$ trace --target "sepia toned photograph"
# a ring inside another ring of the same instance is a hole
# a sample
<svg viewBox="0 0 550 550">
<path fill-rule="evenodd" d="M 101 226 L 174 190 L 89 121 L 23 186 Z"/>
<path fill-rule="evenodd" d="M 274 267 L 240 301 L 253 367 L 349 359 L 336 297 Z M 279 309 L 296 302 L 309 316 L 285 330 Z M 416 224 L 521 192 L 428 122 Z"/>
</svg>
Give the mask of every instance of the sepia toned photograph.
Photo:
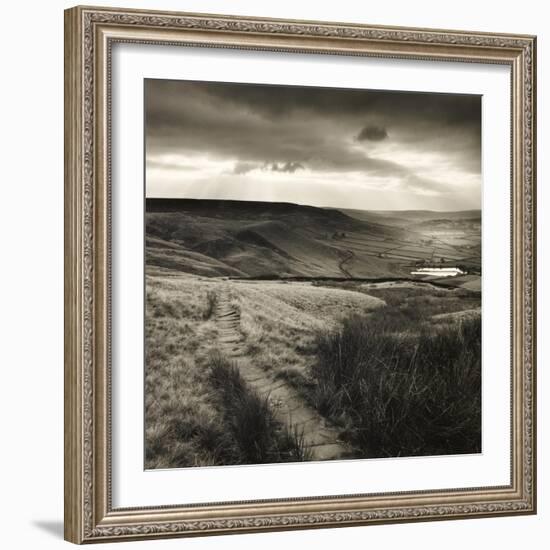
<svg viewBox="0 0 550 550">
<path fill-rule="evenodd" d="M 361 16 L 341 24 L 311 13 L 311 20 L 140 9 L 78 6 L 64 11 L 64 539 L 74 543 L 117 542 L 450 520 L 534 515 L 537 507 L 537 255 L 537 35 L 476 29 L 475 14 L 463 29 L 371 25 Z"/>
<path fill-rule="evenodd" d="M 481 453 L 481 185 L 481 96 L 475 95 L 145 79 L 145 469 L 155 469 L 468 454 Z"/>
</svg>

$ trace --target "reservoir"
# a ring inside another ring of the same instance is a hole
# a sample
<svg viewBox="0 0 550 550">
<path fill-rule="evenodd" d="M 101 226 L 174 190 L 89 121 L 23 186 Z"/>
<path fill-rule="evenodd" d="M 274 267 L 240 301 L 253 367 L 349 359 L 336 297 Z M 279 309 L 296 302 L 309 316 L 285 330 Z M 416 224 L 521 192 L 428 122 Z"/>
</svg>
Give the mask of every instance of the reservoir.
<svg viewBox="0 0 550 550">
<path fill-rule="evenodd" d="M 411 272 L 411 275 L 421 275 L 443 277 L 453 277 L 459 275 L 463 275 L 467 273 L 461 269 L 457 267 L 421 267 Z"/>
</svg>

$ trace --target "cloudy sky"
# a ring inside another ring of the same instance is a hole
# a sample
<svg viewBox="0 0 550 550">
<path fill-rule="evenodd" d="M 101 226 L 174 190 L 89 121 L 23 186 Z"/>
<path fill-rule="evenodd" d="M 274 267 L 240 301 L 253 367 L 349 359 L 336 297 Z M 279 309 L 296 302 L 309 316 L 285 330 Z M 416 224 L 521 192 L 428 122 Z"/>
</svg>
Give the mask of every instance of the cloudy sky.
<svg viewBox="0 0 550 550">
<path fill-rule="evenodd" d="M 146 135 L 146 192 L 148 197 L 172 197 L 293 202 L 318 206 L 381 210 L 408 209 L 454 210 L 481 208 L 481 97 L 477 96 L 281 86 L 157 80 L 147 79 L 145 83 Z"/>
</svg>

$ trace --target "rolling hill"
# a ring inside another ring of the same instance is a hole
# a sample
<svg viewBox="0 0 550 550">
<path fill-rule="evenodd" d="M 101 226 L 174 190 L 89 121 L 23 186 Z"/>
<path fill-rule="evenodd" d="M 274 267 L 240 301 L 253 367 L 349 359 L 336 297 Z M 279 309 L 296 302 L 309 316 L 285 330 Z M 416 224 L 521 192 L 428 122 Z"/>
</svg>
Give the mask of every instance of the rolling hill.
<svg viewBox="0 0 550 550">
<path fill-rule="evenodd" d="M 481 210 L 449 211 L 413 210 L 383 211 L 371 211 L 348 209 L 343 209 L 340 211 L 353 218 L 373 223 L 377 223 L 400 227 L 411 227 L 422 226 L 422 224 L 426 227 L 433 223 L 437 224 L 450 223 L 481 223 Z"/>
<path fill-rule="evenodd" d="M 234 277 L 391 277 L 408 275 L 411 264 L 420 259 L 433 257 L 436 252 L 434 245 L 427 246 L 423 234 L 394 223 L 383 223 L 384 217 L 376 216 L 360 218 L 338 210 L 292 204 L 243 201 L 180 199 L 150 199 L 146 200 L 146 262 L 148 270 L 169 270 L 209 277 L 229 276 Z M 438 244 L 438 256 L 452 256 L 453 249 Z M 418 217 L 415 222 L 427 220 Z"/>
</svg>

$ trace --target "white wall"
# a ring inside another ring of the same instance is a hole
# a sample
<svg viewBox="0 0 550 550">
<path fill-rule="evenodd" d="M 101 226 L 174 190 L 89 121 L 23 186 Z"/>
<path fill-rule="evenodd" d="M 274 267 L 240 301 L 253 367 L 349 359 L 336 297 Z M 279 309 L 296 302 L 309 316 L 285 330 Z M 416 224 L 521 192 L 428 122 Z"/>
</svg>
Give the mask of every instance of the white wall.
<svg viewBox="0 0 550 550">
<path fill-rule="evenodd" d="M 0 517 L 2 521 L 1 546 L 12 549 L 55 549 L 67 544 L 62 541 L 62 291 L 63 87 L 63 9 L 73 4 L 59 0 L 4 3 L 2 7 L 0 109 L 1 170 L 0 229 L 2 265 L 0 272 L 1 365 L 0 392 Z M 542 153 L 547 149 L 550 124 L 547 105 L 541 98 L 550 90 L 546 68 L 550 52 L 550 32 L 543 2 L 525 0 L 521 2 L 465 0 L 458 2 L 391 0 L 373 3 L 344 0 L 326 3 L 285 0 L 244 1 L 202 0 L 161 1 L 119 0 L 105 5 L 381 24 L 538 34 L 539 45 L 539 182 L 548 176 Z M 542 538 L 550 534 L 550 498 L 543 488 L 546 473 L 541 466 L 539 474 L 539 515 L 535 517 L 490 519 L 196 539 L 133 543 L 131 548 L 188 548 L 205 549 L 228 548 L 298 548 L 306 544 L 322 548 L 346 547 L 447 549 L 496 547 L 503 550 L 522 547 L 543 548 Z M 550 209 L 548 187 L 539 186 L 539 281 L 548 273 L 542 231 L 549 229 L 543 208 Z M 546 360 L 543 338 L 547 316 L 541 309 L 546 290 L 539 285 L 539 394 L 548 395 L 550 378 L 542 371 Z M 549 409 L 543 398 L 539 400 L 539 465 L 548 455 L 548 434 L 543 437 Z"/>
</svg>

